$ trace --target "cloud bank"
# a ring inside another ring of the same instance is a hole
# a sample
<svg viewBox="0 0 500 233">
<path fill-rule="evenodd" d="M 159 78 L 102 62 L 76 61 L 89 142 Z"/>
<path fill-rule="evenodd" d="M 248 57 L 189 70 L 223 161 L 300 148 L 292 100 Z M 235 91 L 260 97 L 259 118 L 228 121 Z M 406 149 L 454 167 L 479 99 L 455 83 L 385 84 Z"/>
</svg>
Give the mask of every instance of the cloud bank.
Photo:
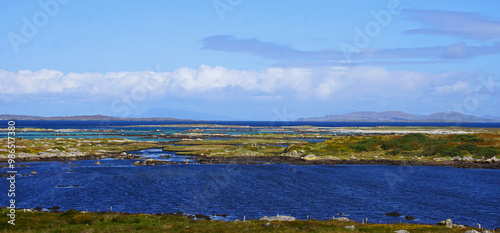
<svg viewBox="0 0 500 233">
<path fill-rule="evenodd" d="M 43 69 L 36 71 L 24 70 L 17 72 L 0 70 L 0 94 L 4 99 L 22 96 L 29 97 L 46 94 L 50 94 L 54 96 L 75 96 L 84 99 L 90 96 L 97 96 L 101 99 L 117 98 L 125 94 L 152 97 L 178 96 L 182 98 L 203 99 L 210 98 L 221 99 L 241 98 L 259 100 L 279 100 L 284 97 L 302 100 L 358 99 L 366 98 L 377 99 L 408 98 L 412 96 L 425 94 L 432 95 L 464 95 L 473 90 L 474 83 L 478 83 L 479 75 L 471 72 L 457 72 L 435 73 L 404 71 L 390 71 L 382 68 L 366 66 L 344 67 L 337 66 L 316 68 L 299 68 L 273 67 L 258 71 L 229 69 L 221 66 L 214 67 L 203 65 L 196 69 L 180 68 L 172 72 L 154 72 L 150 71 L 134 72 L 80 73 L 64 73 L 60 71 Z"/>
</svg>

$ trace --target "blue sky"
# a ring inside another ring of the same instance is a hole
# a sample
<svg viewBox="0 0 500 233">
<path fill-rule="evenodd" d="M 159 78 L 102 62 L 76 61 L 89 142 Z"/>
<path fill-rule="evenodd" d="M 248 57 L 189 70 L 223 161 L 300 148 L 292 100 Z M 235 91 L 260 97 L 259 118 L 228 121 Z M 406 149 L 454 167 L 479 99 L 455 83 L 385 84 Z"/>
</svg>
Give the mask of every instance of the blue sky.
<svg viewBox="0 0 500 233">
<path fill-rule="evenodd" d="M 442 111 L 458 111 L 466 114 L 500 116 L 500 5 L 499 1 L 417 1 L 413 0 L 299 1 L 223 0 L 115 1 L 41 0 L 21 2 L 4 1 L 0 10 L 0 103 L 3 114 L 20 114 L 50 116 L 100 114 L 126 117 L 139 116 L 186 117 L 199 118 L 199 113 L 207 114 L 207 119 L 263 120 L 293 120 L 297 118 L 361 111 L 398 110 L 416 114 L 426 114 Z"/>
</svg>

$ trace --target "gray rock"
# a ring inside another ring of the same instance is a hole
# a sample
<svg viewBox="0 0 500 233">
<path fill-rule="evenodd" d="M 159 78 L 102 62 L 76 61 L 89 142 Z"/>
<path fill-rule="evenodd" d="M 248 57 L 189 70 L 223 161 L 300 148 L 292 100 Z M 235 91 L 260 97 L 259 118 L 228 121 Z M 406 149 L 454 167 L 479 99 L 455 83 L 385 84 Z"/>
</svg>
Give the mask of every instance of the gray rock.
<svg viewBox="0 0 500 233">
<path fill-rule="evenodd" d="M 341 160 L 337 157 L 332 156 L 328 156 L 323 159 L 327 160 Z"/>
<path fill-rule="evenodd" d="M 354 230 L 355 228 L 355 226 L 353 225 L 349 225 L 351 226 L 343 226 L 347 229 L 351 229 Z"/>
<path fill-rule="evenodd" d="M 445 222 L 445 226 L 449 228 L 453 228 L 452 227 L 453 224 L 451 219 L 446 219 Z"/>
<path fill-rule="evenodd" d="M 310 155 L 307 155 L 301 159 L 308 160 L 312 160 L 316 159 L 316 155 L 312 154 L 308 154 Z"/>
<path fill-rule="evenodd" d="M 495 163 L 499 163 L 500 161 L 500 159 L 496 158 L 496 156 L 495 156 L 491 158 L 491 161 Z"/>
<path fill-rule="evenodd" d="M 349 222 L 350 220 L 346 217 L 340 217 L 338 218 L 332 218 L 331 220 L 343 222 Z"/>
<path fill-rule="evenodd" d="M 395 231 L 395 233 L 411 233 L 409 231 L 405 230 L 397 230 L 399 231 Z"/>
<path fill-rule="evenodd" d="M 475 159 L 471 156 L 466 156 L 468 157 L 464 157 L 463 156 L 462 161 L 470 162 L 473 162 Z"/>
<path fill-rule="evenodd" d="M 299 154 L 296 150 L 292 150 L 289 154 L 289 156 L 294 157 L 298 157 L 299 155 Z"/>
<path fill-rule="evenodd" d="M 465 228 L 465 226 L 460 224 L 452 224 L 452 227 L 455 228 Z"/>
<path fill-rule="evenodd" d="M 357 158 L 353 155 L 351 155 L 350 159 L 353 160 Z"/>
<path fill-rule="evenodd" d="M 473 230 L 468 230 L 463 233 L 481 233 L 479 231 Z"/>
<path fill-rule="evenodd" d="M 262 218 L 260 218 L 260 220 L 265 221 L 294 221 L 297 219 L 291 216 L 280 215 L 278 214 L 277 216 L 273 216 L 269 217 L 265 216 Z"/>
</svg>

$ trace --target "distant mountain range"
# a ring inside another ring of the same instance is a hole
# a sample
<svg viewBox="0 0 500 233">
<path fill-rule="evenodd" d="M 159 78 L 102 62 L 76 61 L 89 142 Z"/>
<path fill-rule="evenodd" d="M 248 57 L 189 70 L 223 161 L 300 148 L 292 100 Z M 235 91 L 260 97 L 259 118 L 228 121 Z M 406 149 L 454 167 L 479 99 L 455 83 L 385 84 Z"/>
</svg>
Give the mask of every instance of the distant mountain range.
<svg viewBox="0 0 500 233">
<path fill-rule="evenodd" d="M 435 113 L 428 115 L 416 115 L 398 111 L 387 111 L 383 112 L 365 111 L 357 112 L 337 115 L 329 115 L 322 117 L 299 118 L 297 121 L 341 121 L 364 122 L 500 122 L 500 118 L 491 116 L 481 117 L 463 114 L 458 112 L 450 111 Z M 101 115 L 62 116 L 48 117 L 22 115 L 0 114 L 0 120 L 63 120 L 86 121 L 179 121 L 208 120 L 230 120 L 225 117 L 220 117 L 224 119 L 216 119 L 217 115 L 210 115 L 206 117 L 188 112 L 197 119 L 184 119 L 164 117 L 134 117 L 126 118 Z M 155 111 L 150 111 L 142 115 L 146 116 L 157 111 L 162 113 L 161 108 Z"/>
<path fill-rule="evenodd" d="M 337 121 L 382 122 L 416 122 L 414 121 L 422 122 L 499 122 L 499 118 L 486 118 L 463 114 L 458 112 L 450 111 L 434 113 L 429 115 L 416 115 L 398 111 L 388 111 L 382 112 L 364 111 L 350 113 L 337 115 L 328 115 L 324 117 L 314 117 L 297 119 L 297 121 Z"/>
<path fill-rule="evenodd" d="M 18 115 L 2 114 L 0 116 L 0 120 L 63 120 L 86 121 L 191 121 L 189 120 L 173 118 L 160 118 L 156 117 L 144 118 L 127 118 L 115 117 L 100 115 L 93 115 L 71 116 L 66 116 L 46 117 L 36 116 Z"/>
<path fill-rule="evenodd" d="M 151 108 L 136 117 L 144 118 L 159 117 L 169 117 L 181 119 L 204 120 L 219 120 L 230 121 L 235 119 L 227 116 L 210 114 L 210 113 L 201 112 L 185 110 L 174 109 L 163 107 L 158 108 Z"/>
</svg>

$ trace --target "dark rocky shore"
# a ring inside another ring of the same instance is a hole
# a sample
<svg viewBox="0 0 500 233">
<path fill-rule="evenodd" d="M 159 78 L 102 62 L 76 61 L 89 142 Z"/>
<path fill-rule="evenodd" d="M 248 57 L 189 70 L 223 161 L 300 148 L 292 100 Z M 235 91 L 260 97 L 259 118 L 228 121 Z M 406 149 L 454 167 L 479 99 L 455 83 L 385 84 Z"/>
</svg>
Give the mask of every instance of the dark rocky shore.
<svg viewBox="0 0 500 233">
<path fill-rule="evenodd" d="M 473 168 L 496 169 L 500 169 L 500 163 L 469 161 L 416 161 L 398 160 L 376 159 L 372 160 L 356 159 L 328 160 L 305 160 L 297 157 L 275 156 L 264 156 L 260 157 L 250 156 L 226 157 L 215 157 L 197 156 L 196 159 L 200 164 L 268 164 L 272 163 L 281 164 L 306 165 L 329 165 L 352 164 L 375 165 L 387 165 L 410 166 L 448 166 L 462 168 Z"/>
<path fill-rule="evenodd" d="M 108 152 L 104 154 L 100 153 L 87 155 L 83 154 L 77 155 L 70 154 L 65 156 L 45 156 L 41 155 L 25 156 L 17 156 L 15 159 L 16 162 L 28 162 L 51 161 L 65 161 L 88 160 L 93 160 L 109 158 L 122 159 L 145 159 L 139 155 L 129 154 L 122 152 Z M 8 163 L 8 158 L 0 158 L 0 163 Z"/>
<path fill-rule="evenodd" d="M 192 158 L 201 164 L 282 164 L 305 165 L 335 165 L 350 164 L 373 165 L 386 165 L 409 166 L 447 166 L 461 168 L 488 169 L 500 169 L 500 163 L 496 162 L 480 161 L 458 161 L 454 160 L 438 161 L 397 160 L 381 159 L 375 159 L 369 160 L 361 159 L 309 160 L 305 160 L 299 157 L 277 156 L 249 156 L 227 157 L 211 157 L 200 155 Z M 135 166 L 167 165 L 172 164 L 185 164 L 185 162 L 169 162 L 162 160 L 149 159 L 136 155 L 123 153 L 114 153 L 86 155 L 82 156 L 66 157 L 53 156 L 47 157 L 24 157 L 15 159 L 18 162 L 57 161 L 95 160 L 107 158 L 141 160 L 134 163 Z M 6 163 L 8 159 L 0 158 L 0 163 Z"/>
</svg>

